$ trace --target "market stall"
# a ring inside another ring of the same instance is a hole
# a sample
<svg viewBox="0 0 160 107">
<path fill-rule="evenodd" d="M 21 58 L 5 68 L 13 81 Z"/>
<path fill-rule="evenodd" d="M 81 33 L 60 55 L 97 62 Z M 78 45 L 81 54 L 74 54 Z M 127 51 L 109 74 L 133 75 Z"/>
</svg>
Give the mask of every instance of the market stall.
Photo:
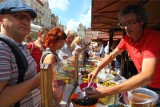
<svg viewBox="0 0 160 107">
<path fill-rule="evenodd" d="M 80 55 L 76 54 L 73 61 L 73 58 L 65 61 L 61 62 L 61 69 L 58 68 L 59 71 L 63 70 L 66 73 L 64 74 L 59 74 L 59 72 L 56 76 L 56 79 L 61 80 L 62 80 L 66 83 L 64 87 L 61 86 L 63 85 L 59 85 L 59 89 L 61 92 L 56 91 L 55 93 L 62 94 L 60 103 L 59 103 L 61 107 L 73 107 L 73 105 L 70 98 L 72 94 L 73 94 L 77 92 L 82 92 L 82 87 L 80 87 L 84 84 L 88 84 L 88 80 L 87 79 L 88 73 L 92 72 L 95 68 L 99 62 L 101 60 L 89 59 L 89 63 L 84 66 L 82 58 Z M 53 70 L 58 67 L 57 66 L 57 64 L 55 65 L 42 64 L 41 67 L 41 87 L 42 105 L 44 107 L 49 107 L 58 106 L 53 103 L 53 101 L 55 101 L 53 97 L 54 92 L 53 89 L 54 83 L 52 79 L 52 72 L 58 72 Z M 114 71 L 112 71 L 109 75 L 109 68 L 107 67 L 101 71 L 97 77 L 94 82 L 97 85 L 95 86 L 100 86 L 105 87 L 114 85 L 118 83 L 118 81 L 122 79 L 122 77 Z M 110 96 L 100 99 L 97 105 L 99 106 L 97 107 L 105 107 L 112 104 L 119 103 L 119 95 L 112 95 L 114 96 Z M 117 78 L 117 75 L 118 76 L 120 77 Z"/>
<path fill-rule="evenodd" d="M 87 106 L 80 106 L 81 104 L 84 105 L 88 105 L 87 107 L 112 107 L 116 105 L 118 105 L 121 107 L 129 107 L 129 100 L 128 93 L 126 92 L 114 95 L 108 96 L 98 99 L 89 99 L 84 96 L 83 97 L 79 97 L 79 95 L 83 95 L 85 93 L 84 90 L 89 87 L 89 88 L 104 87 L 111 87 L 124 81 L 125 81 L 125 78 L 121 76 L 119 72 L 115 69 L 114 69 L 110 71 L 110 66 L 107 66 L 100 71 L 96 78 L 92 83 L 88 83 L 88 73 L 92 72 L 102 59 L 95 59 L 89 58 L 89 63 L 85 64 L 83 62 L 82 56 L 78 54 L 75 54 L 74 59 L 73 58 L 63 61 L 62 62 L 55 65 L 42 64 L 41 67 L 41 91 L 42 103 L 42 107 L 85 107 Z M 145 94 L 148 92 L 151 94 L 149 94 L 155 101 L 159 98 L 158 97 L 155 93 L 149 90 L 143 88 L 139 88 L 135 90 L 137 90 Z M 55 78 L 56 78 L 56 82 L 54 82 L 53 83 L 52 72 L 56 72 L 57 68 L 59 73 L 58 72 Z M 130 93 L 130 97 L 133 98 L 134 96 L 131 92 L 135 92 L 134 91 L 133 89 Z M 145 104 L 148 104 L 146 99 L 144 100 Z M 56 88 L 56 84 L 58 84 L 57 91 Z M 139 106 L 135 106 L 137 107 L 141 107 L 141 105 Z M 60 96 L 58 97 L 54 98 L 56 96 Z M 143 99 L 145 98 L 140 98 Z M 146 107 L 148 106 L 143 106 Z"/>
</svg>

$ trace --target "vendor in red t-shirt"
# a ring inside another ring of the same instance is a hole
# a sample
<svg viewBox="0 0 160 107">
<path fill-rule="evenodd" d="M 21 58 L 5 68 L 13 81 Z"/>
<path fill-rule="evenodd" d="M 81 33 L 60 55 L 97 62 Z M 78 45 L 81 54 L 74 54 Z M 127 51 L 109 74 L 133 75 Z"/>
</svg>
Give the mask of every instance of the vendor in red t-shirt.
<svg viewBox="0 0 160 107">
<path fill-rule="evenodd" d="M 47 33 L 48 33 L 49 29 L 45 28 L 40 28 L 38 34 L 38 36 L 37 40 L 36 40 L 32 42 L 27 44 L 27 48 L 29 51 L 31 55 L 35 60 L 37 64 L 37 72 L 40 72 L 40 61 L 42 54 L 46 47 L 44 45 L 45 38 Z"/>
<path fill-rule="evenodd" d="M 125 29 L 126 33 L 122 39 L 121 40 L 119 44 L 116 48 L 110 55 L 106 55 L 99 66 L 92 72 L 88 75 L 88 80 L 91 81 L 97 76 L 98 72 L 111 62 L 116 56 L 125 50 L 128 52 L 136 67 L 138 71 L 138 74 L 134 76 L 122 83 L 111 87 L 104 88 L 98 88 L 97 87 L 95 91 L 87 91 L 87 97 L 92 98 L 98 98 L 106 96 L 124 92 L 143 86 L 145 86 L 150 89 L 154 91 L 159 95 L 160 95 L 160 32 L 158 31 L 147 29 L 145 28 L 147 23 L 148 19 L 147 15 L 145 11 L 142 7 L 134 6 L 136 5 L 132 5 L 126 7 L 120 12 L 119 19 L 121 27 Z M 159 105 L 159 101 L 157 105 L 158 107 Z"/>
</svg>

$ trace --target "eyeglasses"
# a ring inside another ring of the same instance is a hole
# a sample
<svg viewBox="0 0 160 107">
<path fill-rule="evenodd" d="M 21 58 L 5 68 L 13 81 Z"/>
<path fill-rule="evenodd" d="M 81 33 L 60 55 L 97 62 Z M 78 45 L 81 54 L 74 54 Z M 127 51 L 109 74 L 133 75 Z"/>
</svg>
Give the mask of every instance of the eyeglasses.
<svg viewBox="0 0 160 107">
<path fill-rule="evenodd" d="M 132 21 L 125 23 L 119 23 L 119 25 L 122 29 L 123 28 L 127 26 L 131 26 L 137 23 L 137 22 L 141 22 L 138 20 L 134 21 Z"/>
<path fill-rule="evenodd" d="M 28 21 L 32 21 L 33 19 L 30 15 L 26 15 L 18 13 L 11 13 L 11 14 L 15 19 L 20 20 L 24 20 L 24 19 Z"/>
</svg>

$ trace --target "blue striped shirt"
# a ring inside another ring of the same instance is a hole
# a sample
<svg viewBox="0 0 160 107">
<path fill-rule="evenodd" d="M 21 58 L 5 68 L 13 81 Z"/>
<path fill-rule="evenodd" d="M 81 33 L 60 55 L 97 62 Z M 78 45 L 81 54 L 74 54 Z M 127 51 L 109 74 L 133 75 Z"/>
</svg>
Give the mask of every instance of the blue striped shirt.
<svg viewBox="0 0 160 107">
<path fill-rule="evenodd" d="M 18 69 L 14 55 L 11 50 L 7 44 L 1 41 L 0 42 L 0 82 L 7 81 L 8 81 L 8 86 L 12 86 L 16 84 L 17 84 L 18 76 Z M 18 43 L 11 39 L 20 49 L 22 51 L 28 62 L 28 68 L 26 72 L 25 71 L 24 81 L 26 81 L 32 78 L 37 75 L 36 70 L 37 70 L 36 66 L 37 66 L 36 62 L 34 60 L 27 51 L 27 50 L 25 46 L 26 45 L 22 45 Z M 20 104 L 21 107 L 39 107 L 41 103 L 40 89 L 36 89 L 28 93 L 28 95 L 21 99 Z M 7 36 L 0 35 L 0 36 L 5 37 Z"/>
</svg>

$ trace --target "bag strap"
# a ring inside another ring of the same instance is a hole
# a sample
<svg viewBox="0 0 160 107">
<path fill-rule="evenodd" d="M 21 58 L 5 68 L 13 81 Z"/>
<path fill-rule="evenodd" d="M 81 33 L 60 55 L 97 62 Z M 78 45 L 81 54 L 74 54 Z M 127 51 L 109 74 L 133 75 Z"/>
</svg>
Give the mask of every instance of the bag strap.
<svg viewBox="0 0 160 107">
<path fill-rule="evenodd" d="M 48 54 L 52 54 L 52 52 L 48 49 L 46 49 L 43 53 L 43 54 L 41 58 L 40 63 L 44 63 L 43 62 L 45 58 Z"/>
<path fill-rule="evenodd" d="M 20 83 L 24 81 L 24 78 L 25 72 L 28 68 L 28 63 L 24 55 L 20 49 L 10 40 L 6 38 L 0 37 L 0 40 L 4 42 L 9 46 L 13 53 L 15 57 L 18 68 L 18 79 L 17 83 Z M 20 101 L 17 102 L 15 107 L 20 107 Z"/>
</svg>

